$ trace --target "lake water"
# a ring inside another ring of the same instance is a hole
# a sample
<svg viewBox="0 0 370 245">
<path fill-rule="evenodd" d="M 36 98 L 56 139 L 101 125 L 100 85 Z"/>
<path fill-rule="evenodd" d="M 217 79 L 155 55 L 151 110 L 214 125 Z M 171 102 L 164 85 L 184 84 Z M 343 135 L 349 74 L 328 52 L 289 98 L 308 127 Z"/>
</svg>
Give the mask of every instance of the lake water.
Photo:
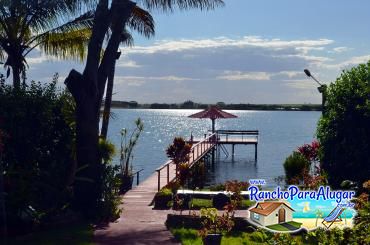
<svg viewBox="0 0 370 245">
<path fill-rule="evenodd" d="M 239 117 L 235 119 L 225 119 L 217 120 L 216 129 L 241 130 L 259 130 L 258 161 L 254 162 L 254 145 L 244 145 L 236 146 L 234 160 L 221 154 L 219 160 L 215 164 L 213 168 L 208 170 L 208 183 L 221 183 L 227 180 L 235 179 L 246 181 L 251 178 L 258 178 L 265 179 L 268 185 L 275 185 L 275 178 L 284 174 L 283 163 L 286 157 L 300 145 L 312 142 L 315 136 L 317 122 L 322 112 L 280 111 L 228 111 Z M 211 121 L 207 119 L 193 119 L 186 117 L 200 110 L 175 110 L 113 109 L 114 118 L 110 123 L 108 137 L 118 148 L 120 144 L 120 132 L 121 128 L 133 129 L 135 120 L 140 117 L 144 124 L 144 130 L 135 149 L 133 164 L 135 170 L 144 169 L 140 177 L 142 181 L 152 174 L 155 170 L 167 160 L 165 150 L 172 141 L 174 137 L 179 136 L 189 139 L 192 131 L 194 137 L 200 137 L 211 128 Z M 117 156 L 114 162 L 119 162 Z"/>
</svg>

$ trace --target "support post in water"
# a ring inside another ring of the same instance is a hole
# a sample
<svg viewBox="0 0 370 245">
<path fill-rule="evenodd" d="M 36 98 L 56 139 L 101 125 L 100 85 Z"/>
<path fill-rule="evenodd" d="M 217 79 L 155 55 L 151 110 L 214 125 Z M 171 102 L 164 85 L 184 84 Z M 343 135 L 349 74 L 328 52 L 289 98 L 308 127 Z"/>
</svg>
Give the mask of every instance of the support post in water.
<svg viewBox="0 0 370 245">
<path fill-rule="evenodd" d="M 255 144 L 255 162 L 257 162 L 257 150 L 258 152 L 257 148 L 257 144 Z"/>
</svg>

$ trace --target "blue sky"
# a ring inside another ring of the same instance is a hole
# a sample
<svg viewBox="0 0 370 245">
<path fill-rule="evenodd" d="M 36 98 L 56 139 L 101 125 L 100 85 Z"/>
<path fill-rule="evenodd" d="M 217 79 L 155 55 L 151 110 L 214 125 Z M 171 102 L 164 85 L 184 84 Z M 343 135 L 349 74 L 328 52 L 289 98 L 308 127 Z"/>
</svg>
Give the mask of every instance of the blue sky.
<svg viewBox="0 0 370 245">
<path fill-rule="evenodd" d="M 140 102 L 182 102 L 188 99 L 195 101 L 212 103 L 222 101 L 229 103 L 320 103 L 320 98 L 314 82 L 305 77 L 303 69 L 308 68 L 320 80 L 326 83 L 334 81 L 341 71 L 370 59 L 370 30 L 369 17 L 370 1 L 362 0 L 349 1 L 335 0 L 225 0 L 226 6 L 213 11 L 203 12 L 198 10 L 186 11 L 177 11 L 170 13 L 153 12 L 156 23 L 156 36 L 149 41 L 135 34 L 135 46 L 131 48 L 121 47 L 123 54 L 117 65 L 116 73 L 115 100 L 136 100 Z M 59 61 L 40 55 L 34 55 L 29 61 L 31 69 L 28 77 L 37 80 L 49 80 L 54 72 L 59 72 L 62 82 L 71 67 L 82 69 L 82 65 L 71 62 Z"/>
</svg>

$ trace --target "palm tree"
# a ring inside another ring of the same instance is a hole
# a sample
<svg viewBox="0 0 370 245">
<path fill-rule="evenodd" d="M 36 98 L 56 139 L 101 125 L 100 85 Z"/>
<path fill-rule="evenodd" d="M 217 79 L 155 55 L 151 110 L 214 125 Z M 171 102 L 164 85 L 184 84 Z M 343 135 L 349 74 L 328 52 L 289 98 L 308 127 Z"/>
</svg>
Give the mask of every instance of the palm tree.
<svg viewBox="0 0 370 245">
<path fill-rule="evenodd" d="M 7 76 L 10 76 L 10 70 L 12 70 L 13 82 L 14 87 L 19 88 L 22 76 L 25 83 L 25 72 L 28 66 L 25 57 L 33 50 L 38 47 L 47 55 L 55 56 L 59 58 L 81 60 L 85 57 L 88 43 L 91 32 L 90 29 L 93 24 L 92 11 L 88 9 L 87 5 L 82 5 L 82 1 L 68 0 L 2 0 L 0 3 L 0 61 L 4 64 L 7 69 Z"/>
<path fill-rule="evenodd" d="M 101 197 L 99 190 L 102 182 L 102 165 L 99 153 L 98 143 L 99 139 L 99 121 L 100 107 L 106 85 L 107 79 L 112 70 L 117 56 L 117 52 L 122 41 L 122 35 L 137 4 L 129 0 L 99 0 L 95 10 L 92 31 L 88 46 L 88 51 L 85 68 L 82 73 L 72 69 L 65 80 L 66 85 L 76 102 L 76 157 L 79 166 L 88 166 L 82 170 L 84 177 L 89 178 L 94 181 L 85 183 L 75 190 L 75 195 L 81 199 L 76 200 L 76 205 L 88 215 L 93 212 Z M 159 9 L 165 11 L 172 11 L 176 8 L 183 9 L 197 8 L 204 9 L 212 9 L 223 4 L 223 0 L 138 0 L 138 4 L 150 9 Z"/>
<path fill-rule="evenodd" d="M 138 32 L 148 38 L 154 36 L 155 32 L 154 27 L 155 26 L 153 17 L 146 11 L 137 6 L 133 10 L 131 18 L 126 26 Z M 119 59 L 121 52 L 117 52 L 117 55 L 108 77 L 106 93 L 104 103 L 104 109 L 102 119 L 101 133 L 100 136 L 104 139 L 106 139 L 107 135 L 110 116 L 111 104 L 112 100 L 114 80 L 115 68 L 116 60 Z M 126 28 L 122 34 L 122 41 L 124 45 L 129 46 L 133 45 L 134 41 L 130 32 Z"/>
</svg>

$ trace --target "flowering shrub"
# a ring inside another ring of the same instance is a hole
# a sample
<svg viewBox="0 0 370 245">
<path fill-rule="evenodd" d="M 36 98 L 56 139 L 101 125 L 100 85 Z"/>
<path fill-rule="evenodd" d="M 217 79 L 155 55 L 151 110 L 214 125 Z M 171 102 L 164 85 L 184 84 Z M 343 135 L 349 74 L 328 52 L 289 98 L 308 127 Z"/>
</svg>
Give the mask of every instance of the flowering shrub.
<svg viewBox="0 0 370 245">
<path fill-rule="evenodd" d="M 199 231 L 200 236 L 205 237 L 209 234 L 220 234 L 226 232 L 230 232 L 234 225 L 234 223 L 229 213 L 227 212 L 222 215 L 223 216 L 218 216 L 217 209 L 213 208 L 202 208 L 200 211 L 200 216 L 205 218 L 203 222 L 202 223 L 203 228 Z"/>
<path fill-rule="evenodd" d="M 168 146 L 167 150 L 166 151 L 167 156 L 176 164 L 178 164 L 186 162 L 189 160 L 189 154 L 191 149 L 191 145 L 186 143 L 184 139 L 180 137 L 175 137 L 172 144 Z"/>
<path fill-rule="evenodd" d="M 319 142 L 315 140 L 310 144 L 305 144 L 302 146 L 298 147 L 298 152 L 300 152 L 307 160 L 312 162 L 317 161 L 319 160 L 318 153 L 320 146 Z"/>
<path fill-rule="evenodd" d="M 305 169 L 303 173 L 303 183 L 305 187 L 306 188 L 311 189 L 315 189 L 321 186 L 326 184 L 327 182 L 325 176 L 321 175 L 311 175 L 307 169 Z"/>
<path fill-rule="evenodd" d="M 249 183 L 247 182 L 243 182 L 235 180 L 231 180 L 233 181 L 229 181 L 225 182 L 225 187 L 226 191 L 233 192 L 231 206 L 232 204 L 233 208 L 238 207 L 236 206 L 241 206 L 241 201 L 242 203 L 243 198 L 241 194 L 242 191 L 247 189 L 249 187 Z M 228 208 L 230 211 L 230 206 Z"/>
</svg>

